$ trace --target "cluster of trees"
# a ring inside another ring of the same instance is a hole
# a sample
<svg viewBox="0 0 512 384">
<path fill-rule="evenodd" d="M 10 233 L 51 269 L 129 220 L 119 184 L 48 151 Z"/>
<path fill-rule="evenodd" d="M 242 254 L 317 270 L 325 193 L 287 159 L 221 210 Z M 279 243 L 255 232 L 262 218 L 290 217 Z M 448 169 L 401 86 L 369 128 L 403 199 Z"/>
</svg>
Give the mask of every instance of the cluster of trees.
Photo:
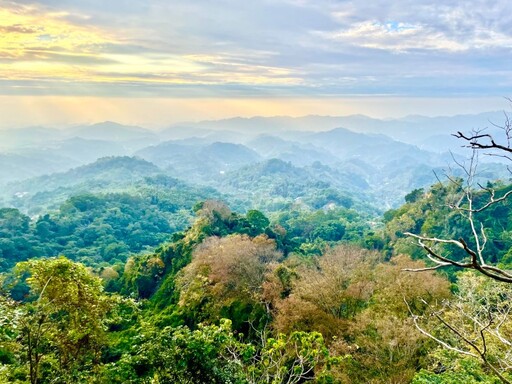
<svg viewBox="0 0 512 384">
<path fill-rule="evenodd" d="M 339 360 L 331 356 L 321 334 L 316 332 L 294 332 L 287 334 L 267 334 L 265 327 L 258 326 L 258 337 L 240 334 L 240 328 L 247 325 L 234 313 L 231 317 L 239 323 L 235 328 L 224 312 L 236 299 L 236 295 L 250 294 L 261 285 L 269 263 L 276 262 L 281 255 L 274 242 L 261 232 L 268 230 L 269 221 L 256 210 L 243 217 L 234 215 L 224 206 L 208 201 L 200 207 L 200 217 L 192 228 L 165 248 L 150 256 L 140 256 L 133 264 L 165 268 L 164 258 L 168 263 L 168 274 L 176 276 L 176 296 L 153 295 L 145 305 L 115 294 L 105 294 L 103 281 L 83 265 L 65 258 L 35 259 L 17 264 L 13 284 L 25 284 L 30 289 L 23 302 L 15 302 L 4 293 L 1 300 L 0 339 L 1 363 L 0 376 L 4 381 L 37 383 L 54 382 L 117 382 L 250 383 L 283 382 L 297 383 L 312 377 L 329 377 L 330 366 Z M 216 281 L 212 287 L 199 294 L 197 306 L 205 306 L 202 320 L 190 317 L 192 302 L 182 300 L 188 294 L 193 295 L 194 281 L 205 277 L 189 273 L 195 268 L 201 269 L 210 262 L 212 270 L 210 278 Z M 140 294 L 141 275 L 148 270 L 137 270 L 136 287 L 132 287 L 131 272 L 127 271 L 123 277 L 127 289 L 136 288 L 135 295 Z M 200 304 L 216 295 L 224 296 L 226 302 Z M 212 263 L 208 252 L 217 252 L 221 259 Z M 213 236 L 237 231 L 246 232 L 220 237 Z M 255 311 L 255 318 L 266 316 L 264 311 Z M 190 264 L 185 262 L 191 251 L 193 255 Z M 160 300 L 167 300 L 169 304 L 162 307 Z M 164 316 L 172 308 L 172 316 Z M 229 252 L 220 252 L 223 245 Z M 170 322 L 189 324 L 177 326 Z M 180 269 L 179 263 L 188 265 Z M 249 299 L 247 305 L 256 304 Z"/>
<path fill-rule="evenodd" d="M 386 261 L 380 253 L 351 245 L 339 245 L 318 255 L 286 252 L 286 233 L 256 210 L 244 216 L 233 213 L 224 205 L 209 201 L 196 207 L 198 218 L 192 227 L 152 253 L 129 259 L 121 277 L 101 278 L 82 265 L 64 258 L 32 260 L 17 264 L 15 285 L 25 284 L 30 289 L 23 302 L 14 302 L 4 294 L 1 328 L 2 374 L 5 380 L 36 383 L 55 382 L 115 382 L 251 383 L 284 382 L 297 383 L 309 380 L 320 382 L 406 382 L 412 380 L 419 367 L 429 368 L 423 363 L 433 345 L 429 338 L 416 331 L 415 324 L 409 314 L 409 307 L 421 316 L 436 302 L 450 297 L 449 282 L 431 272 L 419 281 L 415 276 L 401 272 L 405 268 L 420 268 L 425 265 L 402 256 Z M 108 283 L 120 294 L 105 294 L 104 287 Z"/>
<path fill-rule="evenodd" d="M 234 212 L 221 202 L 210 200 L 194 205 L 195 221 L 186 230 L 178 231 L 169 218 L 180 211 L 180 205 L 160 196 L 144 194 L 137 197 L 128 194 L 82 195 L 71 198 L 55 214 L 42 216 L 35 222 L 15 209 L 0 209 L 2 268 L 15 268 L 0 276 L 0 381 L 23 383 L 301 383 L 309 381 L 321 383 L 512 383 L 512 285 L 511 262 L 512 205 L 508 200 L 512 187 L 503 182 L 489 183 L 478 191 L 472 181 L 475 170 L 473 161 L 466 170 L 467 179 L 450 178 L 448 183 L 435 185 L 429 190 L 416 189 L 407 195 L 403 207 L 385 213 L 383 228 L 369 224 L 369 217 L 346 206 L 324 207 L 317 211 L 301 208 L 300 201 L 292 209 L 267 217 L 260 211 L 250 210 L 244 215 Z M 484 134 L 464 138 L 477 150 L 489 148 L 512 152 Z M 64 252 L 73 258 L 60 257 L 40 258 Z M 139 251 L 158 244 L 152 251 Z"/>
<path fill-rule="evenodd" d="M 251 211 L 244 215 L 233 213 L 222 203 L 207 201 L 195 207 L 197 219 L 187 231 L 173 234 L 172 239 L 152 252 L 129 258 L 121 274 L 111 275 L 65 258 L 35 259 L 19 263 L 3 285 L 0 324 L 0 377 L 3 381 L 24 383 L 77 382 L 142 383 L 146 382 L 221 383 L 298 383 L 310 380 L 326 383 L 341 382 L 365 383 L 408 382 L 496 382 L 507 375 L 510 325 L 509 308 L 510 288 L 468 272 L 458 277 L 456 290 L 447 278 L 430 270 L 420 275 L 403 271 L 425 269 L 425 264 L 404 255 L 387 255 L 379 250 L 367 250 L 356 244 L 327 245 L 319 253 L 302 253 L 300 247 L 291 250 L 289 240 L 296 237 L 279 224 L 273 224 L 260 211 Z M 13 301 L 8 291 L 26 292 L 22 301 Z M 465 332 L 458 338 L 442 321 Z M 407 204 L 413 205 L 430 197 L 428 193 Z M 384 234 L 390 234 L 396 215 L 388 223 Z M 479 326 L 485 327 L 486 337 L 478 339 Z M 463 341 L 473 340 L 481 355 Z M 315 215 L 328 218 L 326 227 L 333 219 L 328 212 Z M 29 225 L 26 220 L 10 221 L 19 225 Z M 117 293 L 106 293 L 105 287 Z"/>
<path fill-rule="evenodd" d="M 6 271 L 19 261 L 23 261 L 33 257 L 48 257 L 63 254 L 74 260 L 80 261 L 90 266 L 100 266 L 117 265 L 120 269 L 130 255 L 152 249 L 163 242 L 173 233 L 189 226 L 193 216 L 192 205 L 196 202 L 192 196 L 182 201 L 183 196 L 173 194 L 166 195 L 149 192 L 133 194 L 129 193 L 83 194 L 71 197 L 56 210 L 42 215 L 33 220 L 15 208 L 0 208 L 0 271 Z"/>
</svg>

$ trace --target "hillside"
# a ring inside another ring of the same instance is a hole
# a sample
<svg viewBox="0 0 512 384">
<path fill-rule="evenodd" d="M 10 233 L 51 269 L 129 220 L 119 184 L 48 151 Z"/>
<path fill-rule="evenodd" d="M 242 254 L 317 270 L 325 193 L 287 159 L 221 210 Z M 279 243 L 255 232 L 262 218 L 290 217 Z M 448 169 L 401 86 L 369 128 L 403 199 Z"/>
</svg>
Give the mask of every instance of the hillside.
<svg viewBox="0 0 512 384">
<path fill-rule="evenodd" d="M 64 315 L 79 310 L 80 319 L 99 321 L 97 328 L 80 327 L 80 331 L 97 338 L 94 344 L 76 342 L 82 352 L 76 360 L 95 367 L 94 372 L 81 365 L 72 369 L 53 366 L 47 370 L 68 375 L 81 374 L 111 383 L 144 383 L 157 375 L 170 383 L 192 378 L 206 384 L 211 377 L 219 384 L 241 378 L 241 383 L 250 383 L 251 377 L 275 377 L 259 356 L 288 356 L 276 369 L 290 377 L 296 373 L 287 363 L 315 356 L 311 363 L 319 377 L 354 383 L 426 380 L 445 375 L 430 367 L 454 361 L 462 366 L 455 371 L 464 381 L 475 373 L 489 381 L 492 376 L 475 358 L 468 369 L 460 356 L 443 356 L 432 342 L 418 331 L 410 313 L 440 339 L 452 336 L 433 322 L 432 314 L 447 316 L 469 327 L 472 323 L 462 314 L 438 303 L 460 306 L 468 289 L 479 303 L 487 303 L 485 296 L 497 292 L 490 302 L 507 303 L 508 293 L 475 279 L 474 274 L 426 271 L 420 277 L 404 270 L 425 268 L 423 249 L 404 236 L 404 232 L 424 233 L 441 238 L 468 238 L 469 247 L 475 246 L 467 219 L 448 207 L 463 191 L 455 178 L 464 171 L 452 174 L 452 183 L 440 184 L 429 165 L 442 163 L 444 157 L 379 135 L 360 134 L 341 129 L 326 132 L 308 133 L 295 141 L 262 135 L 247 146 L 195 138 L 168 142 L 140 151 L 161 161 L 160 166 L 139 157 L 106 157 L 68 171 L 12 183 L 3 190 L 8 207 L 0 208 L 0 309 L 9 322 L 2 326 L 11 335 L 20 335 L 3 344 L 0 333 L 0 374 L 11 379 L 30 364 L 18 352 L 27 345 L 26 330 L 19 322 L 37 316 L 30 326 L 42 324 L 53 332 L 41 336 L 51 347 L 40 349 L 45 358 L 58 359 L 63 353 L 60 345 L 75 345 L 69 331 L 75 326 Z M 505 269 L 510 268 L 510 205 L 507 201 L 475 215 L 490 240 L 485 247 L 487 261 Z M 475 180 L 484 180 L 507 170 L 497 164 L 483 164 Z M 505 179 L 485 184 L 501 197 L 511 189 Z M 439 247 L 451 259 L 464 261 L 464 250 Z M 281 157 L 296 150 L 297 162 L 265 157 L 276 154 Z M 485 204 L 489 192 L 474 193 L 475 205 Z M 198 180 L 203 187 L 172 177 L 178 168 L 184 180 Z M 493 347 L 498 359 L 506 349 L 496 343 Z M 316 156 L 332 160 L 323 164 Z M 414 188 L 436 183 L 429 189 Z M 403 193 L 407 204 L 398 203 Z M 68 306 L 75 294 L 80 298 Z M 498 315 L 508 319 L 508 311 Z M 384 213 L 384 207 L 397 207 Z"/>
<path fill-rule="evenodd" d="M 56 207 L 71 196 L 84 193 L 96 193 L 122 191 L 133 189 L 147 178 L 164 174 L 157 166 L 144 160 L 130 157 L 107 157 L 90 164 L 72 169 L 66 172 L 42 176 L 24 181 L 8 184 L 1 192 L 0 196 L 3 200 L 3 205 L 16 207 L 33 214 L 47 207 Z"/>
</svg>

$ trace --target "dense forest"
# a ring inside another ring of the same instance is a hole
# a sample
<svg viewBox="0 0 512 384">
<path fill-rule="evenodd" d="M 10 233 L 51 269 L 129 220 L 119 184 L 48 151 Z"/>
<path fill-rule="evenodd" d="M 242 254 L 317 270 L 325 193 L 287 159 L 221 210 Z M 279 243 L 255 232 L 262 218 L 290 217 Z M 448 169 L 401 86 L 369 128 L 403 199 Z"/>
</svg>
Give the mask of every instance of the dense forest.
<svg viewBox="0 0 512 384">
<path fill-rule="evenodd" d="M 386 210 L 362 179 L 352 179 L 349 188 L 345 188 L 347 175 L 317 161 L 302 166 L 280 159 L 260 159 L 254 164 L 241 162 L 236 156 L 257 156 L 236 146 L 233 162 L 240 164 L 212 183 L 196 183 L 201 174 L 195 173 L 185 182 L 174 176 L 186 171 L 163 168 L 137 157 L 107 157 L 67 171 L 7 184 L 2 195 L 5 207 L 0 210 L 0 383 L 271 383 L 495 383 L 511 381 L 510 363 L 512 275 L 512 208 L 510 180 L 485 180 L 471 167 L 427 186 L 408 190 L 402 204 Z M 206 147 L 210 156 L 226 148 Z"/>
<path fill-rule="evenodd" d="M 0 0 L 0 384 L 512 384 L 512 11 L 512 0 L 457 1 L 227 0 Z"/>
</svg>

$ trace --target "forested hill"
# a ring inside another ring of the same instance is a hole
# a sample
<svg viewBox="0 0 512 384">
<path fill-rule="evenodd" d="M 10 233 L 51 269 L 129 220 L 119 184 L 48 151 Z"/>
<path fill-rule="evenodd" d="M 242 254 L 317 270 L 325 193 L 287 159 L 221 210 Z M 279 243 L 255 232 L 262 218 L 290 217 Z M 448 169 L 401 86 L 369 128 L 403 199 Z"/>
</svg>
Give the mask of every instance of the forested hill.
<svg viewBox="0 0 512 384">
<path fill-rule="evenodd" d="M 42 260 L 34 259 L 17 265 L 18 278 L 11 292 L 19 297 L 25 295 L 26 305 L 1 300 L 4 317 L 10 320 L 2 329 L 17 337 L 7 344 L 0 344 L 3 369 L 0 373 L 10 380 L 15 373 L 23 379 L 27 368 L 37 366 L 41 379 L 60 377 L 63 381 L 86 382 L 92 379 L 114 383 L 145 382 L 157 375 L 162 382 L 224 383 L 229 382 L 251 383 L 278 377 L 302 380 L 313 375 L 319 380 L 360 382 L 397 377 L 412 377 L 419 357 L 428 344 L 405 320 L 408 314 L 405 306 L 400 304 L 403 291 L 384 289 L 391 280 L 407 288 L 406 299 L 422 308 L 420 300 L 428 291 L 433 300 L 448 295 L 447 282 L 432 274 L 419 285 L 414 277 L 399 273 L 404 266 L 420 265 L 403 256 L 385 264 L 378 253 L 347 245 L 326 251 L 325 245 L 339 242 L 349 230 L 341 225 L 337 215 L 305 218 L 304 223 L 318 222 L 312 233 L 304 232 L 299 236 L 291 236 L 297 229 L 290 218 L 281 218 L 282 225 L 270 222 L 260 211 L 249 211 L 245 216 L 234 213 L 221 203 L 208 201 L 197 206 L 197 219 L 187 231 L 177 233 L 153 252 L 129 258 L 123 269 L 112 267 L 96 268 L 93 277 L 79 265 L 62 258 Z M 50 332 L 39 335 L 41 362 L 32 360 L 21 352 L 30 341 L 25 338 L 28 324 L 43 324 Z M 77 332 L 83 324 L 82 335 L 92 342 L 76 339 L 68 332 Z M 101 288 L 101 284 L 125 297 L 106 295 Z M 317 238 L 324 246 L 313 250 L 302 245 L 314 243 Z M 15 312 L 31 323 L 11 329 L 19 321 Z M 80 321 L 57 315 L 64 313 L 73 315 L 80 310 Z M 53 364 L 66 353 L 67 365 Z M 382 354 L 398 337 L 401 342 L 387 352 Z M 30 295 L 42 297 L 30 305 Z M 91 201 L 78 201 L 77 210 Z M 294 364 L 303 365 L 305 371 L 293 369 Z M 272 360 L 271 366 L 262 361 L 262 356 Z M 75 305 L 67 306 L 81 296 Z M 76 347 L 81 353 L 72 354 Z"/>
<path fill-rule="evenodd" d="M 3 188 L 0 194 L 4 206 L 10 206 L 18 208 L 31 215 L 43 212 L 45 209 L 57 207 L 68 198 L 78 194 L 89 193 L 122 192 L 137 194 L 145 191 L 149 194 L 151 189 L 163 189 L 168 188 L 168 193 L 172 189 L 179 195 L 191 194 L 189 202 L 193 204 L 195 192 L 193 190 L 202 191 L 201 197 L 206 198 L 219 196 L 210 188 L 198 188 L 190 186 L 183 182 L 168 176 L 159 168 L 155 165 L 142 159 L 131 157 L 105 157 L 87 165 L 72 169 L 62 173 L 56 173 L 9 184 Z"/>
<path fill-rule="evenodd" d="M 404 269 L 425 268 L 421 251 L 402 236 L 405 231 L 426 232 L 439 237 L 469 236 L 466 223 L 448 209 L 448 203 L 460 193 L 458 185 L 436 184 L 429 190 L 414 190 L 406 196 L 406 204 L 384 214 L 385 227 L 377 228 L 368 216 L 341 203 L 335 208 L 318 210 L 296 206 L 277 212 L 270 218 L 256 209 L 239 214 L 217 200 L 206 200 L 187 209 L 193 199 L 201 199 L 200 190 L 194 195 L 175 179 L 157 176 L 145 178 L 145 187 L 135 194 L 117 193 L 79 195 L 69 198 L 59 209 L 32 221 L 15 209 L 1 209 L 3 270 L 24 259 L 14 270 L 3 275 L 4 288 L 18 303 L 1 294 L 2 317 L 0 343 L 0 377 L 10 382 L 15 377 L 27 383 L 30 368 L 37 367 L 40 383 L 56 377 L 65 382 L 143 383 L 157 376 L 161 382 L 227 383 L 259 383 L 271 378 L 303 380 L 314 377 L 317 382 L 385 383 L 392 382 L 425 383 L 457 377 L 468 383 L 476 375 L 494 383 L 493 374 L 477 359 L 446 354 L 417 330 L 410 314 L 427 318 L 437 304 L 456 299 L 445 276 L 434 272 L 404 273 Z M 507 227 L 510 205 L 506 202 L 479 216 L 493 240 L 488 249 L 507 266 L 509 241 L 501 235 Z M 477 289 L 474 294 L 485 295 L 497 290 L 464 274 L 457 277 L 459 290 Z M 49 330 L 38 335 L 40 360 L 34 360 L 25 352 L 32 342 L 28 337 L 38 323 Z M 289 163 L 270 163 L 272 173 L 287 170 Z M 510 185 L 492 184 L 498 197 L 510 190 Z M 485 194 L 476 195 L 475 204 L 484 203 Z M 151 194 L 151 185 L 166 186 L 155 193 Z M 444 338 L 443 330 L 424 324 Z M 40 258 L 64 253 L 69 258 Z M 173 223 L 172 219 L 188 217 L 191 221 Z M 440 363 L 445 368 L 441 373 L 435 369 Z M 457 312 L 445 312 L 447 316 L 457 317 Z M 66 365 L 56 363 L 65 355 Z M 495 344 L 497 356 L 503 351 Z M 267 174 L 267 164 L 260 171 Z M 73 336 L 80 330 L 81 338 Z"/>
<path fill-rule="evenodd" d="M 450 125 L 463 129 L 461 122 L 466 122 L 470 117 L 438 118 L 429 130 L 425 129 L 431 119 L 415 117 L 399 121 L 382 121 L 356 116 L 348 118 L 326 118 L 310 116 L 298 119 L 276 118 L 247 119 L 179 125 L 160 131 L 108 122 L 59 130 L 39 127 L 0 131 L 0 183 L 2 195 L 27 192 L 31 186 L 24 182 L 28 179 L 92 164 L 99 158 L 133 156 L 149 161 L 159 167 L 163 173 L 189 183 L 222 188 L 224 175 L 274 159 L 282 160 L 300 168 L 322 164 L 323 175 L 332 181 L 342 178 L 347 185 L 345 189 L 367 185 L 366 193 L 385 209 L 398 206 L 407 192 L 415 188 L 428 187 L 437 181 L 433 169 L 439 178 L 452 162 L 452 154 L 459 162 L 464 151 L 459 142 L 453 143 L 452 130 L 446 129 Z M 485 164 L 488 180 L 506 176 L 496 164 Z M 45 184 L 48 180 L 44 178 L 34 179 L 33 184 Z M 132 167 L 142 169 L 142 165 L 133 163 Z M 13 203 L 4 199 L 4 205 Z M 60 184 L 55 179 L 54 188 Z M 259 130 L 254 124 L 261 124 Z M 115 180 L 121 175 L 114 175 Z"/>
<path fill-rule="evenodd" d="M 257 208 L 271 214 L 286 227 L 285 210 L 291 219 L 319 217 L 319 225 L 333 221 L 342 229 L 327 240 L 339 240 L 352 237 L 361 237 L 364 228 L 369 228 L 379 211 L 368 204 L 368 197 L 352 195 L 347 184 L 324 181 L 313 169 L 297 168 L 279 160 L 258 164 L 252 168 L 225 174 L 223 181 L 216 184 L 223 194 L 210 187 L 193 186 L 167 175 L 166 171 L 142 159 L 127 157 L 109 157 L 63 173 L 58 173 L 8 185 L 2 192 L 5 208 L 1 210 L 2 225 L 1 262 L 4 271 L 18 262 L 33 257 L 53 256 L 61 254 L 91 266 L 114 265 L 120 268 L 130 254 L 152 249 L 173 234 L 190 226 L 194 216 L 193 207 L 199 202 L 212 199 L 225 200 L 237 213 Z M 292 232 L 313 240 L 321 235 L 305 232 L 298 226 Z"/>
<path fill-rule="evenodd" d="M 157 375 L 164 382 L 184 382 L 191 377 L 197 383 L 253 382 L 280 374 L 284 377 L 302 377 L 301 371 L 290 370 L 288 364 L 305 362 L 315 368 L 316 381 L 366 383 L 408 382 L 423 383 L 459 377 L 469 381 L 475 374 L 493 383 L 493 376 L 476 360 L 444 355 L 431 340 L 419 333 L 409 315 L 412 309 L 416 315 L 427 314 L 433 304 L 451 298 L 448 280 L 433 272 L 424 272 L 419 280 L 415 274 L 404 273 L 404 268 L 422 268 L 424 264 L 402 254 L 411 244 L 402 238 L 403 231 L 427 231 L 436 236 L 468 236 L 460 231 L 465 225 L 446 209 L 446 203 L 459 192 L 450 185 L 436 185 L 429 191 L 416 190 L 407 195 L 407 204 L 384 215 L 386 226 L 380 231 L 353 227 L 360 218 L 348 211 L 283 212 L 273 221 L 254 209 L 244 215 L 233 212 L 225 204 L 210 200 L 195 206 L 195 222 L 185 231 L 176 231 L 152 252 L 109 260 L 115 264 L 96 264 L 92 276 L 79 271 L 80 266 L 64 259 L 47 259 L 43 264 L 34 259 L 17 267 L 22 274 L 11 292 L 19 298 L 43 287 L 35 284 L 58 271 L 59 280 L 50 280 L 43 302 L 30 309 L 23 304 L 16 310 L 26 316 L 55 316 L 66 304 L 51 297 L 78 282 L 96 295 L 79 307 L 86 321 L 93 315 L 108 328 L 88 328 L 86 334 L 97 341 L 92 344 L 72 340 L 66 330 L 75 326 L 64 317 L 47 325 L 52 332 L 41 336 L 48 347 L 41 347 L 40 354 L 48 364 L 41 367 L 41 377 L 61 377 L 83 383 L 92 378 L 114 383 L 144 382 Z M 15 347 L 23 348 L 27 341 L 21 328 L 8 331 L 19 335 L 15 343 L 1 344 L 6 377 L 12 377 L 13 368 L 20 374 L 31 364 Z M 95 205 L 123 201 L 133 207 L 134 203 L 114 194 L 102 202 L 91 196 L 70 199 L 67 203 L 75 216 L 85 211 L 100 217 Z M 508 216 L 509 203 L 481 218 L 491 233 L 507 223 L 500 219 Z M 4 209 L 2 227 L 17 231 L 29 230 L 28 219 Z M 67 366 L 51 365 L 51 361 L 79 344 L 82 352 L 77 356 L 69 355 Z M 447 363 L 451 359 L 461 365 L 438 372 L 435 367 Z M 37 232 L 41 236 L 48 227 L 44 219 L 39 221 Z M 79 238 L 92 239 L 99 228 L 92 225 L 89 235 L 81 234 Z M 14 315 L 8 302 L 3 302 L 5 316 Z M 102 285 L 122 297 L 107 295 L 98 287 Z M 498 196 L 508 191 L 510 187 L 496 185 Z M 470 282 L 461 276 L 460 287 L 465 290 Z M 270 367 L 258 356 L 266 356 L 274 362 Z M 423 258 L 415 249 L 412 258 Z M 138 222 L 151 223 L 150 216 Z M 84 257 L 86 264 L 96 261 Z M 34 276 L 24 282 L 24 276 Z"/>
<path fill-rule="evenodd" d="M 243 167 L 238 170 L 225 173 L 215 185 L 218 190 L 242 200 L 250 202 L 253 207 L 268 212 L 279 212 L 292 205 L 302 206 L 309 209 L 318 209 L 332 207 L 352 208 L 354 205 L 368 212 L 378 212 L 378 204 L 373 206 L 370 196 L 370 187 L 364 179 L 358 175 L 338 171 L 316 162 L 313 166 L 297 167 L 288 162 L 276 159 L 266 161 Z"/>
<path fill-rule="evenodd" d="M 452 157 L 460 166 L 444 180 L 440 171 L 446 155 L 428 152 L 381 135 L 358 133 L 339 128 L 321 132 L 290 132 L 277 136 L 267 134 L 235 139 L 229 131 L 222 132 L 223 142 L 209 131 L 196 130 L 203 136 L 161 141 L 143 129 L 107 124 L 115 130 L 106 136 L 98 126 L 86 138 L 65 138 L 65 142 L 88 140 L 117 143 L 125 156 L 109 156 L 57 173 L 9 182 L 1 189 L 0 226 L 0 383 L 235 383 L 239 384 L 288 383 L 494 383 L 510 379 L 510 353 L 512 288 L 488 278 L 481 271 L 490 271 L 507 281 L 512 263 L 512 205 L 507 197 L 512 190 L 507 169 L 502 164 L 484 163 L 471 177 L 457 154 Z M 454 262 L 457 269 L 445 261 L 436 264 L 436 254 Z M 479 270 L 472 263 L 479 258 L 489 264 Z M 75 132 L 83 136 L 89 131 L 76 128 Z"/>
</svg>

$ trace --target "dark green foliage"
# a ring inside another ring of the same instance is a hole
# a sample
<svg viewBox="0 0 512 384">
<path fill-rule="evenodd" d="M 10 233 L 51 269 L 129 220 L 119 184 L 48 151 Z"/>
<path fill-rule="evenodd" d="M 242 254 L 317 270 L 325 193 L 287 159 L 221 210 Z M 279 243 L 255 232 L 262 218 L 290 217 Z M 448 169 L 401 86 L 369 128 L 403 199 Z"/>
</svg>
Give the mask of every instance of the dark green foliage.
<svg viewBox="0 0 512 384">
<path fill-rule="evenodd" d="M 22 261 L 34 256 L 31 251 L 30 234 L 29 226 L 30 220 L 26 215 L 21 214 L 18 210 L 10 208 L 0 209 L 0 271 L 8 269 L 18 261 Z"/>
<path fill-rule="evenodd" d="M 133 339 L 131 351 L 125 355 L 110 369 L 105 374 L 109 383 L 148 382 L 153 378 L 158 378 L 158 382 L 164 383 L 205 384 L 244 383 L 241 366 L 234 361 L 230 355 L 230 349 L 237 350 L 244 346 L 236 340 L 231 331 L 230 322 L 226 321 L 219 326 L 200 326 L 197 330 L 193 331 L 186 327 L 156 329 L 147 323 Z"/>
<path fill-rule="evenodd" d="M 133 192 L 97 194 L 83 194 L 70 197 L 57 210 L 41 215 L 30 223 L 29 217 L 12 208 L 0 209 L 0 272 L 10 268 L 18 261 L 23 261 L 30 257 L 54 256 L 63 254 L 72 259 L 97 267 L 100 263 L 117 264 L 126 262 L 129 255 L 151 249 L 164 242 L 175 232 L 187 228 L 192 220 L 193 214 L 190 208 L 208 192 L 190 188 L 172 178 L 160 176 L 153 178 L 147 178 L 144 184 Z"/>
<path fill-rule="evenodd" d="M 319 255 L 326 246 L 341 242 L 362 242 L 365 233 L 370 230 L 369 215 L 360 213 L 351 209 L 339 208 L 335 209 L 311 211 L 294 210 L 280 213 L 276 218 L 276 222 L 286 233 L 283 246 L 285 252 L 315 253 Z"/>
<path fill-rule="evenodd" d="M 248 233 L 253 236 L 259 233 L 261 233 L 269 226 L 270 222 L 264 214 L 259 211 L 255 210 L 249 210 L 246 215 L 246 219 L 251 227 L 252 233 Z"/>
<path fill-rule="evenodd" d="M 420 199 L 424 194 L 424 189 L 422 188 L 418 188 L 420 189 L 415 189 L 406 195 L 405 198 L 404 197 L 406 203 L 413 203 Z"/>
</svg>

